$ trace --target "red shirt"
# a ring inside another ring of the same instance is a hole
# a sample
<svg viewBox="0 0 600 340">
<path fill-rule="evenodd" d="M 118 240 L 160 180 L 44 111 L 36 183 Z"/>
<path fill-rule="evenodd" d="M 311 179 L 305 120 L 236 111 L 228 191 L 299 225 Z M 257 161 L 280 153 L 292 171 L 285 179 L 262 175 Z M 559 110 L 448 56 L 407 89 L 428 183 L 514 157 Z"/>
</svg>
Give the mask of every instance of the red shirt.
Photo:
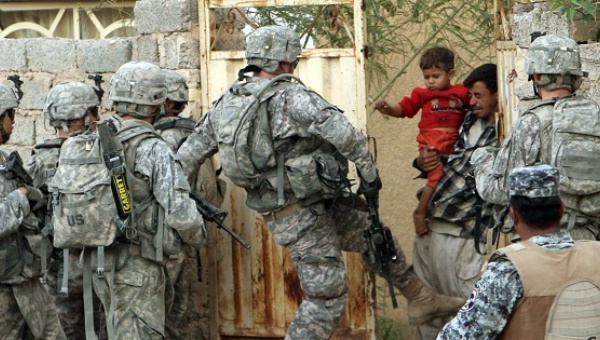
<svg viewBox="0 0 600 340">
<path fill-rule="evenodd" d="M 413 117 L 421 110 L 421 119 L 418 125 L 419 129 L 427 129 L 443 127 L 455 128 L 458 129 L 462 123 L 469 100 L 468 89 L 461 84 L 456 84 L 443 91 L 432 91 L 426 88 L 422 88 L 418 87 L 413 90 L 410 95 L 401 99 L 398 103 L 402 109 L 402 115 L 399 117 Z"/>
</svg>

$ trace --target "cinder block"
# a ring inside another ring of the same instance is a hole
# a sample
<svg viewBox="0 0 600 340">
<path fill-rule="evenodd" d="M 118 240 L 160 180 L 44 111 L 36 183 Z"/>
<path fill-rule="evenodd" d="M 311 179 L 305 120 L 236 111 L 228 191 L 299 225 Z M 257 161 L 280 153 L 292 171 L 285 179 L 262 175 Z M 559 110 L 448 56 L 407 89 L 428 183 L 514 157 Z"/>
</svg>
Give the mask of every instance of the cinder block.
<svg viewBox="0 0 600 340">
<path fill-rule="evenodd" d="M 39 114 L 31 116 L 32 115 L 25 116 L 21 114 L 17 114 L 15 119 L 15 123 L 14 128 L 10 137 L 9 142 L 14 145 L 23 146 L 31 146 L 32 141 L 36 140 L 35 131 L 36 133 L 35 125 L 37 120 L 43 121 Z"/>
<path fill-rule="evenodd" d="M 191 4 L 192 0 L 140 0 L 136 2 L 134 9 L 134 15 L 137 29 L 140 33 L 169 32 L 185 31 L 189 30 L 189 24 L 191 20 L 190 14 L 193 7 Z"/>
<path fill-rule="evenodd" d="M 26 51 L 29 62 L 29 69 L 32 71 L 39 71 L 53 73 L 61 72 L 69 68 L 76 67 L 75 56 L 75 45 L 73 40 L 65 39 L 28 39 L 26 43 Z"/>
<path fill-rule="evenodd" d="M 25 44 L 26 40 L 22 39 L 0 39 L 0 51 L 10 51 L 10 53 L 0 53 L 0 71 L 4 71 L 15 72 L 27 70 L 26 48 Z"/>
<path fill-rule="evenodd" d="M 23 82 L 22 89 L 24 93 L 23 97 L 20 102 L 19 107 L 26 110 L 42 110 L 44 105 L 45 97 L 47 93 L 51 87 L 52 81 L 52 76 L 44 74 L 40 74 L 31 79 L 25 78 L 20 78 Z"/>
<path fill-rule="evenodd" d="M 136 38 L 134 45 L 134 53 L 133 60 L 145 61 L 153 63 L 158 65 L 160 63 L 159 46 L 158 42 L 157 37 L 150 35 L 147 35 Z"/>
<path fill-rule="evenodd" d="M 77 41 L 78 63 L 80 68 L 87 72 L 114 72 L 122 65 L 131 60 L 133 45 L 132 39 L 103 39 L 101 40 L 83 40 Z"/>
</svg>

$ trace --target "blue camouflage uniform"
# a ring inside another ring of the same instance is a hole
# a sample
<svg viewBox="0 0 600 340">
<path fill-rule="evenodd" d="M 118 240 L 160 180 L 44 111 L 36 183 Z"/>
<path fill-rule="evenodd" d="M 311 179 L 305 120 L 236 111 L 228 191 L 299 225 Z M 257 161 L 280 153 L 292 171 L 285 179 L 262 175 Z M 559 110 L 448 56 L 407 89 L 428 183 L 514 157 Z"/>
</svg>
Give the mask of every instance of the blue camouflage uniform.
<svg viewBox="0 0 600 340">
<path fill-rule="evenodd" d="M 495 339 L 502 333 L 515 310 L 525 296 L 524 286 L 516 267 L 510 259 L 506 257 L 504 250 L 500 249 L 491 256 L 486 269 L 477 283 L 469 299 L 453 320 L 446 325 L 438 335 L 438 339 Z M 559 175 L 556 168 L 547 165 L 513 168 L 507 182 L 509 188 L 508 193 L 510 197 L 517 196 L 533 199 L 551 197 L 558 197 Z M 570 248 L 575 245 L 573 239 L 567 230 L 554 233 L 541 233 L 530 238 L 527 240 L 549 252 Z"/>
<path fill-rule="evenodd" d="M 515 308 L 524 296 L 523 284 L 520 279 L 517 270 L 511 261 L 503 256 L 487 264 L 486 269 L 477 283 L 470 297 L 465 305 L 454 319 L 444 327 L 438 336 L 438 339 L 450 340 L 461 339 L 495 339 L 503 331 Z M 544 234 L 532 237 L 529 240 L 549 251 L 553 251 L 573 247 L 574 242 L 567 230 L 556 233 Z"/>
</svg>

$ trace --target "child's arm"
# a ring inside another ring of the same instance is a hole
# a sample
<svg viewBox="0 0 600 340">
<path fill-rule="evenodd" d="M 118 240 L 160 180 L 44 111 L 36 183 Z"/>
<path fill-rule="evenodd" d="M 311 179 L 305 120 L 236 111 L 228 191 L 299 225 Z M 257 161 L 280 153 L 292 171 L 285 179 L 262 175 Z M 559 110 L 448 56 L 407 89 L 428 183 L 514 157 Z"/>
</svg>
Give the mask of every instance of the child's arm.
<svg viewBox="0 0 600 340">
<path fill-rule="evenodd" d="M 389 104 L 387 101 L 383 100 L 379 101 L 375 104 L 374 108 L 383 114 L 396 117 L 401 117 L 402 115 L 402 109 L 398 103 Z"/>
</svg>

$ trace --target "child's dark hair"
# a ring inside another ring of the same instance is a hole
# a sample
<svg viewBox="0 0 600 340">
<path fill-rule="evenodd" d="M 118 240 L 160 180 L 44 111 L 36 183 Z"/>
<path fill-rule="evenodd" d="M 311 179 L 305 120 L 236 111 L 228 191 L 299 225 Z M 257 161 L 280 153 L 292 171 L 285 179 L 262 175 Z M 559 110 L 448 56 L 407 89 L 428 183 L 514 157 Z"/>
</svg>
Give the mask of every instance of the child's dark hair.
<svg viewBox="0 0 600 340">
<path fill-rule="evenodd" d="M 428 69 L 435 67 L 439 68 L 447 72 L 454 69 L 454 52 L 447 48 L 442 46 L 436 46 L 426 50 L 421 56 L 420 65 L 421 70 Z"/>
</svg>

